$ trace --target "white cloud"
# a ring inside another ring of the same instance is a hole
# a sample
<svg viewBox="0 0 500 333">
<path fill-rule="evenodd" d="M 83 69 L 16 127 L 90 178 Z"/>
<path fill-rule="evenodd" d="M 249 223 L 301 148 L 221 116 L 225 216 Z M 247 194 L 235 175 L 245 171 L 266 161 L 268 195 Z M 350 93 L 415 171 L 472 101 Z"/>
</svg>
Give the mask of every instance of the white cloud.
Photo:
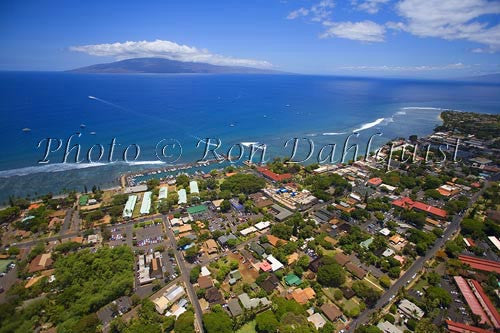
<svg viewBox="0 0 500 333">
<path fill-rule="evenodd" d="M 309 14 L 309 10 L 304 8 L 300 8 L 296 10 L 289 13 L 289 14 L 287 17 L 287 19 L 292 20 L 303 16 L 307 16 Z"/>
<path fill-rule="evenodd" d="M 492 26 L 477 19 L 484 15 L 500 13 L 500 1 L 474 0 L 402 0 L 396 6 L 397 11 L 400 16 L 404 18 L 404 22 L 390 23 L 387 26 L 391 28 L 401 29 L 417 36 L 426 37 L 436 37 L 451 40 L 462 39 L 486 45 L 493 50 L 500 50 L 500 24 Z"/>
<path fill-rule="evenodd" d="M 372 21 L 352 22 L 334 22 L 326 21 L 322 23 L 329 28 L 324 33 L 319 36 L 322 38 L 328 38 L 335 37 L 368 42 L 380 42 L 384 41 L 385 27 Z"/>
<path fill-rule="evenodd" d="M 311 21 L 316 22 L 320 22 L 327 19 L 332 13 L 332 8 L 334 8 L 335 4 L 332 0 L 323 0 L 313 5 L 309 8 L 304 8 L 302 7 L 289 13 L 288 17 L 286 18 L 292 20 L 300 17 L 304 17 L 309 16 Z"/>
<path fill-rule="evenodd" d="M 359 10 L 364 11 L 371 14 L 376 14 L 379 10 L 381 5 L 388 3 L 391 0 L 365 0 L 360 2 L 357 0 L 352 0 L 352 4 Z"/>
<path fill-rule="evenodd" d="M 444 65 L 438 65 L 430 66 L 432 65 L 410 66 L 356 66 L 350 66 L 340 67 L 339 69 L 343 70 L 354 71 L 384 71 L 391 72 L 389 71 L 400 72 L 423 72 L 430 71 L 453 70 L 467 69 L 471 67 L 471 66 L 459 62 L 459 63 L 448 64 Z"/>
<path fill-rule="evenodd" d="M 74 46 L 70 47 L 70 50 L 89 54 L 95 56 L 102 56 L 113 57 L 118 60 L 145 57 L 155 57 L 188 62 L 201 62 L 215 65 L 238 66 L 244 66 L 264 68 L 273 67 L 269 62 L 260 60 L 236 58 L 224 56 L 212 53 L 207 50 L 185 45 L 181 45 L 174 42 L 162 40 L 156 40 L 154 41 L 129 41 L 122 43 L 96 44 L 92 45 Z"/>
</svg>

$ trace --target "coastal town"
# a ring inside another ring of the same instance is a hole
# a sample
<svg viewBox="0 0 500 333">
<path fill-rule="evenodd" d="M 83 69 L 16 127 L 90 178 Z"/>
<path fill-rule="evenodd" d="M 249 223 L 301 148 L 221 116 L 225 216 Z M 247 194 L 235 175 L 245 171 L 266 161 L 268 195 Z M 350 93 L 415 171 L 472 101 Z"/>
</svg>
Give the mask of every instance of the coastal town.
<svg viewBox="0 0 500 333">
<path fill-rule="evenodd" d="M 296 164 L 277 158 L 263 165 L 251 163 L 220 166 L 216 163 L 206 163 L 207 172 L 184 169 L 153 172 L 123 175 L 121 187 L 103 190 L 97 186 L 57 197 L 48 194 L 36 199 L 11 198 L 9 207 L 0 210 L 0 332 L 166 332 L 249 333 L 295 332 L 418 333 L 429 332 L 476 333 L 500 331 L 500 116 L 446 111 L 441 114 L 443 122 L 430 136 L 396 138 L 368 156 L 354 157 L 344 164 Z"/>
</svg>

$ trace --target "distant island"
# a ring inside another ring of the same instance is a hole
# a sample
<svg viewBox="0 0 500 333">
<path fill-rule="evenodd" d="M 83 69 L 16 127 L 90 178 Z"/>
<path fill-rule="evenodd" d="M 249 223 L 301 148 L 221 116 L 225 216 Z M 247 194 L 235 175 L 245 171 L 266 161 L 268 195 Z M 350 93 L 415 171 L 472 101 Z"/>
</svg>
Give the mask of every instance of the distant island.
<svg viewBox="0 0 500 333">
<path fill-rule="evenodd" d="M 282 72 L 271 70 L 240 66 L 222 66 L 196 62 L 185 62 L 160 58 L 134 58 L 110 63 L 98 64 L 70 70 L 67 72 L 82 73 L 215 73 L 248 74 L 284 74 Z"/>
</svg>

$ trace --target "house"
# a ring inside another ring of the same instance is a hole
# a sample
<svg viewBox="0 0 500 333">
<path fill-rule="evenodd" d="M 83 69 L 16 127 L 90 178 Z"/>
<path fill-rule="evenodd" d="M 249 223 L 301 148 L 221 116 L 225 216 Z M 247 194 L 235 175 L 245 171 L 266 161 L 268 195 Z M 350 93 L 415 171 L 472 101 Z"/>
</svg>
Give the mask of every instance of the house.
<svg viewBox="0 0 500 333">
<path fill-rule="evenodd" d="M 305 304 L 309 301 L 315 298 L 316 295 L 313 289 L 309 287 L 308 287 L 304 289 L 298 288 L 296 289 L 291 293 L 287 295 L 287 299 L 293 299 L 298 303 L 303 305 Z"/>
<path fill-rule="evenodd" d="M 404 332 L 391 323 L 387 321 L 383 321 L 385 322 L 379 322 L 377 326 L 383 333 L 402 333 Z"/>
<path fill-rule="evenodd" d="M 234 270 L 229 273 L 230 280 L 229 278 L 229 283 L 230 285 L 234 285 L 237 281 L 242 279 L 241 273 L 240 273 L 238 269 Z"/>
<path fill-rule="evenodd" d="M 322 259 L 320 258 L 318 258 L 310 262 L 309 267 L 309 268 L 312 272 L 317 273 L 319 269 L 319 267 L 323 265 Z"/>
<path fill-rule="evenodd" d="M 198 279 L 198 284 L 201 289 L 207 289 L 213 287 L 213 283 L 212 279 L 208 276 L 200 276 Z"/>
<path fill-rule="evenodd" d="M 382 184 L 383 180 L 382 179 L 378 177 L 373 177 L 375 178 L 372 178 L 367 181 L 367 185 L 371 186 L 376 187 Z"/>
<path fill-rule="evenodd" d="M 317 313 L 314 313 L 307 318 L 307 320 L 313 324 L 316 328 L 318 330 L 323 327 L 326 323 L 326 321 L 321 314 Z"/>
<path fill-rule="evenodd" d="M 155 306 L 156 311 L 161 314 L 163 314 L 170 304 L 167 298 L 163 296 L 161 296 L 153 300 L 153 302 Z"/>
<path fill-rule="evenodd" d="M 180 189 L 178 192 L 178 204 L 187 204 L 187 193 L 185 189 Z"/>
<path fill-rule="evenodd" d="M 369 238 L 364 241 L 360 242 L 360 246 L 361 246 L 366 249 L 369 249 L 369 247 L 372 243 L 375 240 L 373 239 L 375 238 L 371 237 Z"/>
<path fill-rule="evenodd" d="M 206 266 L 202 266 L 201 268 L 201 272 L 200 275 L 203 276 L 207 276 L 211 275 L 211 274 L 207 267 Z"/>
<path fill-rule="evenodd" d="M 249 245 L 249 249 L 258 255 L 261 256 L 265 254 L 265 249 L 257 243 L 255 242 L 251 242 Z"/>
<path fill-rule="evenodd" d="M 398 308 L 399 310 L 406 315 L 415 319 L 418 320 L 422 319 L 424 315 L 424 311 L 416 305 L 410 301 L 406 299 L 404 299 L 399 303 Z"/>
<path fill-rule="evenodd" d="M 266 235 L 268 241 L 272 246 L 276 247 L 279 245 L 284 245 L 288 242 L 287 241 L 270 234 L 268 235 Z"/>
<path fill-rule="evenodd" d="M 350 262 L 350 258 L 346 255 L 340 252 L 334 255 L 334 260 L 339 264 L 343 266 L 347 263 Z"/>
<path fill-rule="evenodd" d="M 213 287 L 206 290 L 205 297 L 205 298 L 211 305 L 216 304 L 224 304 L 224 299 L 219 289 Z"/>
<path fill-rule="evenodd" d="M 203 243 L 203 248 L 207 254 L 212 254 L 217 253 L 218 249 L 217 243 L 212 239 L 208 239 L 207 241 Z"/>
<path fill-rule="evenodd" d="M 193 194 L 199 194 L 198 184 L 195 180 L 189 182 L 190 189 L 190 193 Z"/>
<path fill-rule="evenodd" d="M 44 270 L 48 268 L 52 265 L 53 261 L 51 257 L 51 253 L 44 253 L 37 256 L 31 261 L 29 265 L 28 270 L 29 273 L 33 273 Z"/>
<path fill-rule="evenodd" d="M 273 292 L 279 284 L 279 281 L 277 277 L 273 274 L 269 274 L 269 275 L 262 283 L 261 281 L 260 287 L 265 290 L 268 294 Z"/>
<path fill-rule="evenodd" d="M 302 282 L 300 278 L 297 275 L 293 274 L 289 274 L 283 279 L 285 279 L 285 283 L 290 286 L 297 286 L 301 284 Z"/>
<path fill-rule="evenodd" d="M 268 221 L 261 221 L 263 222 L 259 222 L 254 225 L 254 226 L 257 230 L 261 231 L 268 228 L 269 227 L 271 223 Z"/>
<path fill-rule="evenodd" d="M 236 317 L 242 314 L 243 312 L 238 300 L 239 299 L 233 298 L 226 304 L 228 304 L 228 308 L 230 313 L 233 317 Z"/>
<path fill-rule="evenodd" d="M 249 197 L 254 203 L 257 208 L 262 208 L 270 206 L 273 204 L 273 201 L 262 194 L 260 193 L 255 193 L 250 195 L 249 196 Z"/>
<path fill-rule="evenodd" d="M 299 256 L 297 252 L 296 252 L 292 253 L 292 254 L 288 256 L 287 261 L 288 265 L 291 265 L 298 260 Z"/>
<path fill-rule="evenodd" d="M 342 316 L 342 312 L 334 305 L 330 303 L 325 303 L 320 308 L 323 313 L 330 321 L 334 322 Z"/>
<path fill-rule="evenodd" d="M 257 229 L 253 226 L 251 226 L 242 230 L 240 230 L 241 235 L 246 236 L 253 233 L 257 231 Z"/>
<path fill-rule="evenodd" d="M 270 254 L 266 259 L 269 264 L 271 265 L 271 270 L 274 272 L 278 270 L 283 268 L 285 266 Z"/>
<path fill-rule="evenodd" d="M 260 305 L 266 306 L 271 304 L 271 302 L 266 298 L 252 298 L 251 300 L 247 293 L 244 293 L 240 295 L 239 294 L 238 298 L 245 309 L 250 309 L 258 307 Z"/>
<path fill-rule="evenodd" d="M 234 235 L 230 233 L 229 235 L 223 235 L 221 236 L 217 239 L 218 241 L 221 246 L 225 246 L 229 240 L 237 240 L 237 237 Z"/>
<path fill-rule="evenodd" d="M 366 276 L 367 272 L 362 268 L 350 262 L 346 264 L 345 267 L 348 271 L 356 277 L 361 280 Z"/>
<path fill-rule="evenodd" d="M 344 297 L 344 298 L 349 299 L 350 299 L 356 295 L 356 294 L 351 288 L 347 287 L 341 287 L 340 290 L 341 290 Z"/>
</svg>

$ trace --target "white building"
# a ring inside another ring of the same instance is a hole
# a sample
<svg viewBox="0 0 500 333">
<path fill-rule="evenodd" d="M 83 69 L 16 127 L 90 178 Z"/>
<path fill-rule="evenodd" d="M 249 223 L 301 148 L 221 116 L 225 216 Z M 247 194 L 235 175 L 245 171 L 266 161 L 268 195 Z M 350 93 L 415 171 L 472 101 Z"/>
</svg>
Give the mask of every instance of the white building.
<svg viewBox="0 0 500 333">
<path fill-rule="evenodd" d="M 135 195 L 130 195 L 125 205 L 123 212 L 123 218 L 131 218 L 134 210 L 137 199 L 137 196 Z"/>
<path fill-rule="evenodd" d="M 190 193 L 193 194 L 199 194 L 199 191 L 197 181 L 190 181 L 189 185 L 190 187 Z"/>
<path fill-rule="evenodd" d="M 268 221 L 263 222 L 265 221 L 261 222 L 260 222 L 254 225 L 255 229 L 256 228 L 260 231 L 265 229 L 269 227 L 271 223 Z"/>
<path fill-rule="evenodd" d="M 187 194 L 185 189 L 180 189 L 178 192 L 178 204 L 187 204 Z"/>
<path fill-rule="evenodd" d="M 140 214 L 148 214 L 150 213 L 151 203 L 152 192 L 148 191 L 150 192 L 145 192 L 143 198 L 141 205 L 140 212 Z"/>
<path fill-rule="evenodd" d="M 279 261 L 271 255 L 269 255 L 266 259 L 269 263 L 271 265 L 271 269 L 273 272 L 278 270 L 284 267 L 284 265 Z"/>
<path fill-rule="evenodd" d="M 257 230 L 254 226 L 250 226 L 252 227 L 249 227 L 240 231 L 240 233 L 244 236 L 246 236 L 253 233 L 257 231 Z"/>
<path fill-rule="evenodd" d="M 160 187 L 159 192 L 158 199 L 166 199 L 168 195 L 168 187 L 164 186 L 162 187 Z"/>
</svg>

